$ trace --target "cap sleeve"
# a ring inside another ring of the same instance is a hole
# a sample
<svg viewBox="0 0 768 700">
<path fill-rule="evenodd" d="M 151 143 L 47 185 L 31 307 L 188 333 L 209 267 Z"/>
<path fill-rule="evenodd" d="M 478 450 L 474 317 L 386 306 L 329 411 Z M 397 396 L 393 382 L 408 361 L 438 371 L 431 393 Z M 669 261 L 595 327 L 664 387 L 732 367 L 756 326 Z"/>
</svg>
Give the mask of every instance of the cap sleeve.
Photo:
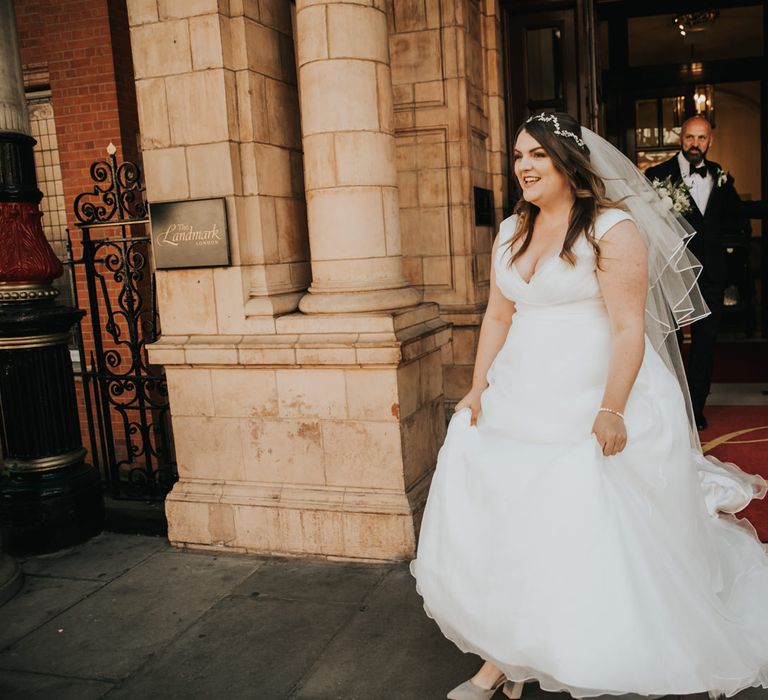
<svg viewBox="0 0 768 700">
<path fill-rule="evenodd" d="M 623 210 L 613 208 L 605 210 L 598 215 L 595 221 L 595 238 L 599 240 L 614 226 L 622 221 L 628 220 L 632 220 L 631 215 Z"/>
<path fill-rule="evenodd" d="M 517 222 L 517 215 L 513 214 L 501 222 L 499 229 L 498 240 L 500 244 L 508 242 L 513 237 L 516 230 Z"/>
</svg>

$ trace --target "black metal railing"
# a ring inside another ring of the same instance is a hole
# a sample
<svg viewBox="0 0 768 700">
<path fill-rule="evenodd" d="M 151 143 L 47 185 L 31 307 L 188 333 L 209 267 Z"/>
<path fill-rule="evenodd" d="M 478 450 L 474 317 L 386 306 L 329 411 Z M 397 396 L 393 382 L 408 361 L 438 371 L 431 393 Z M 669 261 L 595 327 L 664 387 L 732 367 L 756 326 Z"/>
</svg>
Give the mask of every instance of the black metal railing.
<svg viewBox="0 0 768 700">
<path fill-rule="evenodd" d="M 81 380 L 91 459 L 99 466 L 106 486 L 115 498 L 161 500 L 177 479 L 166 381 L 163 367 L 148 364 L 146 346 L 157 339 L 160 333 L 147 213 L 140 168 L 132 162 L 117 163 L 114 146 L 110 143 L 107 160 L 94 162 L 89 170 L 95 185 L 92 191 L 82 193 L 75 199 L 74 208 L 79 236 L 75 241 L 68 233 L 68 251 L 74 301 L 79 306 L 77 279 L 85 279 L 87 316 L 76 329 L 74 341 L 80 365 L 74 375 Z"/>
</svg>

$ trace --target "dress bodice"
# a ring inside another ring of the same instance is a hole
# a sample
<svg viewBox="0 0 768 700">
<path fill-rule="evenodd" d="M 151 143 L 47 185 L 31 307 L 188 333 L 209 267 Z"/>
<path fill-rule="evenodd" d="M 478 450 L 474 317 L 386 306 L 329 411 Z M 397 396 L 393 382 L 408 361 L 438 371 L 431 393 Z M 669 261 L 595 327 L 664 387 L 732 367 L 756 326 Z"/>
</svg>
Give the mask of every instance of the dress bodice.
<svg viewBox="0 0 768 700">
<path fill-rule="evenodd" d="M 499 241 L 493 262 L 497 285 L 504 296 L 521 305 L 546 306 L 602 299 L 596 275 L 597 262 L 594 250 L 583 234 L 578 238 L 572 249 L 577 262 L 573 265 L 557 255 L 546 257 L 538 261 L 535 272 L 528 282 L 524 280 L 515 264 L 510 265 L 511 253 L 509 243 L 515 232 L 517 216 L 513 215 L 502 222 L 500 228 Z M 621 221 L 631 219 L 630 214 L 618 209 L 607 209 L 599 214 L 595 222 L 595 237 L 599 240 L 608 230 Z"/>
</svg>

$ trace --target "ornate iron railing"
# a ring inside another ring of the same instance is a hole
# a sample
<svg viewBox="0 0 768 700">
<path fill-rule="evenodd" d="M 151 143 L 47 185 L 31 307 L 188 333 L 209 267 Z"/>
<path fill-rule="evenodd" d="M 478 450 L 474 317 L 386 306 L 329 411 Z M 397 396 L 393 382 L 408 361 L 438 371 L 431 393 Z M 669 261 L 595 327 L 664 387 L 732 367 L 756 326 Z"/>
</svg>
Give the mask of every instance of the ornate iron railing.
<svg viewBox="0 0 768 700">
<path fill-rule="evenodd" d="M 92 191 L 80 193 L 74 203 L 74 213 L 78 221 L 79 241 L 67 236 L 74 302 L 79 305 L 77 279 L 85 279 L 88 315 L 76 332 L 76 343 L 81 366 L 74 376 L 81 378 L 91 457 L 99 466 L 106 484 L 115 498 L 162 500 L 177 478 L 170 420 L 167 386 L 163 368 L 148 364 L 146 346 L 156 340 L 160 331 L 151 254 L 151 240 L 147 230 L 148 219 L 140 168 L 132 162 L 117 163 L 114 146 L 109 144 L 107 160 L 92 163 L 90 173 L 95 185 Z"/>
</svg>

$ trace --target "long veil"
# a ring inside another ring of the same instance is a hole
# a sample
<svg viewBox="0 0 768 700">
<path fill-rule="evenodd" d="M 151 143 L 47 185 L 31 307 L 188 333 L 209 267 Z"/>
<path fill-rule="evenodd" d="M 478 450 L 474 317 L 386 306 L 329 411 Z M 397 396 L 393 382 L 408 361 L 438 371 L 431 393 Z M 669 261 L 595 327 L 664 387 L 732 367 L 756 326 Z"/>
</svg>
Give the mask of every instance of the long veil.
<svg viewBox="0 0 768 700">
<path fill-rule="evenodd" d="M 649 285 L 646 303 L 646 334 L 667 367 L 678 380 L 687 408 L 690 440 L 701 483 L 710 512 L 739 512 L 754 498 L 764 498 L 768 486 L 762 477 L 746 474 L 733 464 L 725 463 L 710 455 L 704 456 L 696 425 L 676 331 L 708 315 L 709 310 L 702 296 L 697 281 L 703 267 L 687 247 L 688 241 L 696 232 L 674 208 L 671 201 L 660 196 L 646 178 L 628 158 L 603 138 L 582 126 L 582 139 L 590 150 L 590 163 L 605 182 L 607 198 L 620 203 L 631 214 L 646 244 L 648 259 Z"/>
<path fill-rule="evenodd" d="M 605 184 L 607 198 L 620 203 L 631 214 L 646 244 L 648 259 L 649 286 L 646 304 L 646 334 L 668 368 L 677 378 L 686 401 L 692 444 L 700 447 L 676 332 L 680 328 L 708 315 L 709 310 L 696 283 L 703 267 L 687 248 L 688 241 L 696 232 L 684 218 L 675 211 L 671 202 L 663 200 L 638 168 L 623 154 L 603 138 L 582 126 L 582 137 L 590 152 L 590 162 Z"/>
</svg>

